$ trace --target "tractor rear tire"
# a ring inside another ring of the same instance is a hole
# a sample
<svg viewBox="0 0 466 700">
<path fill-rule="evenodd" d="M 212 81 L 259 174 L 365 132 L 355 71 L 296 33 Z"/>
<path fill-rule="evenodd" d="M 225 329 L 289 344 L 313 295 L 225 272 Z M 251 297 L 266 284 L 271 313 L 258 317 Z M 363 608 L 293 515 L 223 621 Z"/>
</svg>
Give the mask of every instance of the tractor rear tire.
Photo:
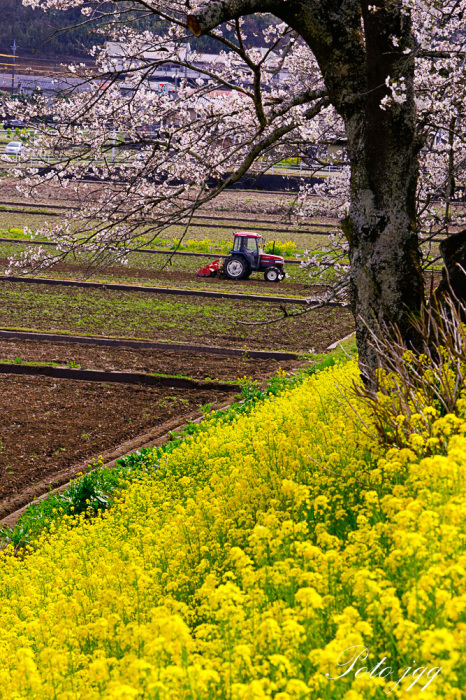
<svg viewBox="0 0 466 700">
<path fill-rule="evenodd" d="M 225 275 L 228 279 L 235 280 L 239 280 L 247 278 L 250 274 L 250 268 L 247 262 L 244 257 L 238 256 L 229 256 L 224 262 L 223 267 L 223 271 Z"/>
<path fill-rule="evenodd" d="M 278 283 L 283 277 L 280 270 L 276 267 L 268 267 L 264 274 L 265 281 L 270 282 Z"/>
</svg>

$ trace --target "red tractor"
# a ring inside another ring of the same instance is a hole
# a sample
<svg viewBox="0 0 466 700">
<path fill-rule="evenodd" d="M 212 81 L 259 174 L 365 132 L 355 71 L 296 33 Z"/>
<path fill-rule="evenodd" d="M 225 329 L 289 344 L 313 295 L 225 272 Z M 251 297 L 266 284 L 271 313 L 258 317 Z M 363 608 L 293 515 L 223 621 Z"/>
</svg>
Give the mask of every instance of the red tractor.
<svg viewBox="0 0 466 700">
<path fill-rule="evenodd" d="M 284 257 L 263 253 L 262 238 L 260 234 L 251 232 L 236 232 L 234 236 L 234 241 L 232 249 L 221 265 L 220 260 L 216 260 L 198 271 L 198 276 L 214 276 L 221 271 L 228 278 L 234 280 L 247 279 L 254 271 L 263 271 L 265 280 L 269 282 L 280 282 L 285 276 Z"/>
</svg>

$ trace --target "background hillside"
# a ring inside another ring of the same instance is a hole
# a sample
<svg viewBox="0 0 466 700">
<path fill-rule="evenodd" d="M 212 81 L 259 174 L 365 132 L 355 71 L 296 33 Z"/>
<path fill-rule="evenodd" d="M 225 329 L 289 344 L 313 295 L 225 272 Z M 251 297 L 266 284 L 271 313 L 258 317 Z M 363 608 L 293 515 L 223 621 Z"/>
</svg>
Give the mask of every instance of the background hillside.
<svg viewBox="0 0 466 700">
<path fill-rule="evenodd" d="M 59 58 L 86 57 L 86 49 L 102 42 L 105 38 L 92 31 L 88 25 L 76 27 L 84 19 L 79 8 L 66 11 L 49 11 L 45 13 L 41 10 L 23 6 L 21 0 L 0 0 L 0 11 L 2 19 L 0 23 L 0 53 L 10 54 L 14 39 L 18 47 L 17 52 L 18 59 L 30 57 L 34 60 L 42 58 Z M 196 40 L 192 37 L 192 43 L 196 41 L 196 49 L 216 53 L 222 48 L 216 41 L 206 37 Z M 248 34 L 255 35 L 259 29 L 269 24 L 270 19 L 264 16 L 248 18 L 247 26 Z M 137 24 L 141 29 L 162 30 L 162 23 L 151 17 L 137 20 Z M 4 58 L 0 61 L 4 64 L 9 62 L 8 58 Z M 254 43 L 259 46 L 258 36 Z M 66 29 L 75 25 L 75 29 Z"/>
<path fill-rule="evenodd" d="M 87 27 L 83 27 L 61 33 L 54 36 L 56 31 L 73 25 L 82 20 L 82 16 L 79 8 L 64 12 L 60 11 L 50 11 L 45 13 L 41 10 L 24 7 L 20 0 L 0 0 L 0 11 L 2 19 L 0 23 L 0 52 L 11 55 L 11 47 L 15 39 L 18 47 L 17 54 L 20 57 L 32 56 L 37 57 L 48 57 L 85 56 L 85 51 L 82 46 L 89 47 L 97 43 L 95 34 L 90 32 Z"/>
</svg>

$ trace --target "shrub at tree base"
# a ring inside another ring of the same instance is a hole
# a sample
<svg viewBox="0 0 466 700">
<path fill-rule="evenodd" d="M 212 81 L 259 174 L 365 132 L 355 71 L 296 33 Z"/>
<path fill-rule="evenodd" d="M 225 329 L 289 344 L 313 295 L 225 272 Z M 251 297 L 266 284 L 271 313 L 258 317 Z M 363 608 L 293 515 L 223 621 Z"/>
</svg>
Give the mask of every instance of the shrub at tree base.
<svg viewBox="0 0 466 700">
<path fill-rule="evenodd" d="M 464 467 L 466 456 L 466 417 L 444 417 L 437 422 L 444 452 L 422 459 L 407 448 L 378 455 L 363 426 L 349 420 L 337 389 L 347 391 L 358 372 L 354 362 L 319 373 L 292 390 L 258 404 L 254 413 L 206 430 L 165 457 L 155 478 L 130 485 L 123 500 L 96 520 L 69 527 L 66 520 L 22 560 L 4 552 L 1 559 L 0 660 L 0 697 L 12 699 L 212 698 L 297 700 L 302 698 L 358 700 L 364 698 L 402 697 L 410 686 L 409 697 L 459 699 L 466 680 L 459 656 L 466 640 L 465 554 L 460 530 L 466 514 Z"/>
</svg>

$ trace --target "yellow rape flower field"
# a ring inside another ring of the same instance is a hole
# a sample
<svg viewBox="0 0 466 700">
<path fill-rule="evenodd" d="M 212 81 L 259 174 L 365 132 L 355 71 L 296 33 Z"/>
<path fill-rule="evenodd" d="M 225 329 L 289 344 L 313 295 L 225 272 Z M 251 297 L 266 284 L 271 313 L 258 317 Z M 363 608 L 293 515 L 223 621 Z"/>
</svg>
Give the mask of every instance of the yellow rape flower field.
<svg viewBox="0 0 466 700">
<path fill-rule="evenodd" d="M 0 697 L 12 700 L 19 698 L 74 700 L 153 698 L 157 699 L 294 700 L 307 699 L 356 700 L 389 696 L 460 699 L 466 676 L 461 657 L 466 645 L 465 520 L 466 417 L 441 417 L 434 426 L 439 450 L 428 458 L 408 448 L 382 453 L 370 435 L 370 419 L 360 405 L 360 421 L 351 420 L 351 410 L 342 397 L 357 376 L 357 364 L 350 362 L 319 373 L 290 390 L 259 403 L 251 414 L 210 426 L 163 458 L 156 476 L 130 485 L 119 503 L 100 517 L 75 524 L 66 518 L 21 559 L 7 549 L 0 557 Z"/>
</svg>

